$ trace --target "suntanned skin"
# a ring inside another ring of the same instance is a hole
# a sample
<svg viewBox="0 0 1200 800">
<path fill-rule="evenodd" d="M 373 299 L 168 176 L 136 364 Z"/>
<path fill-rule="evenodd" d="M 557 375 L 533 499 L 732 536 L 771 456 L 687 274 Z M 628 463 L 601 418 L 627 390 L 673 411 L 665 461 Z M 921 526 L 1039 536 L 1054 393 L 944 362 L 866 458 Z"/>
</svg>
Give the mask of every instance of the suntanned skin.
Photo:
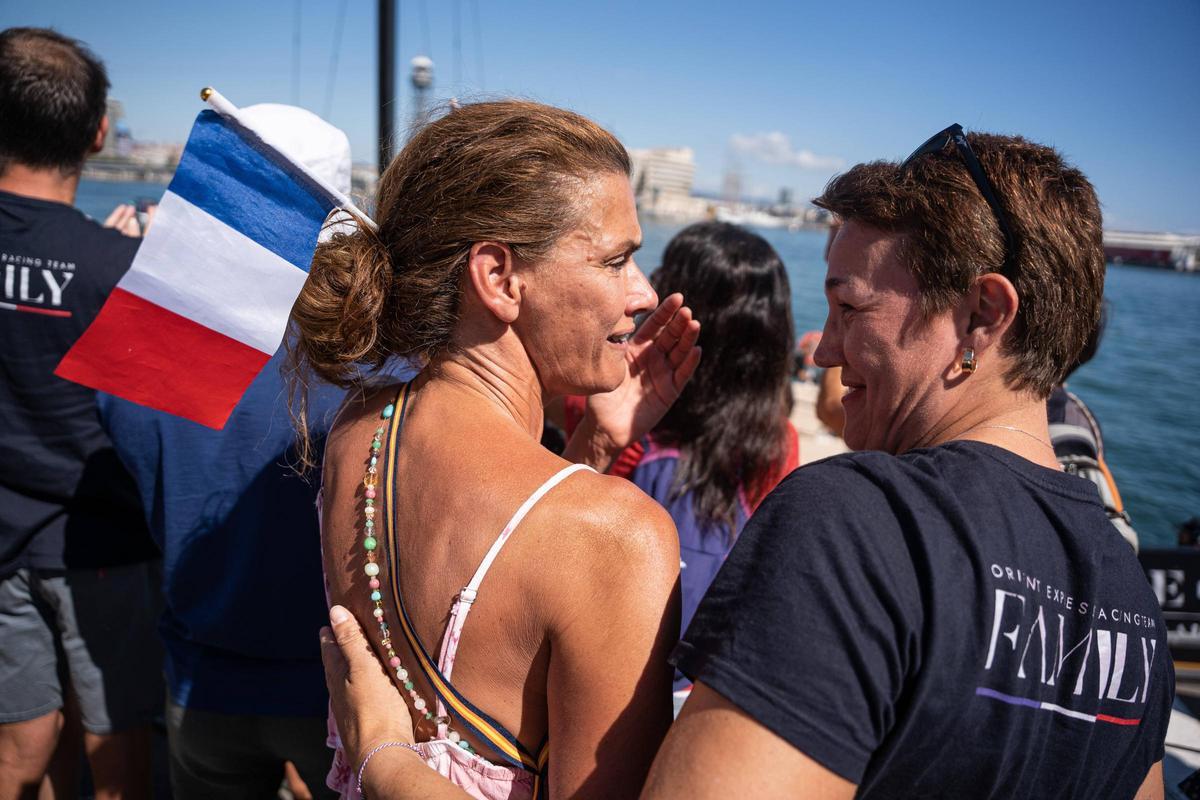
<svg viewBox="0 0 1200 800">
<path fill-rule="evenodd" d="M 693 800 L 714 800 L 736 796 L 759 798 L 803 797 L 807 800 L 842 800 L 854 797 L 857 786 L 824 767 L 770 731 L 703 683 L 697 683 L 668 736 L 641 795 L 644 800 L 664 800 L 668 798 L 689 798 Z"/>
<path fill-rule="evenodd" d="M 830 247 L 825 288 L 829 311 L 814 361 L 823 368 L 841 368 L 840 380 L 849 390 L 842 398 L 845 419 L 843 437 L 851 450 L 880 450 L 896 454 L 957 439 L 973 439 L 1002 447 L 1042 466 L 1059 469 L 1049 438 L 1043 397 L 1010 388 L 1005 377 L 1012 359 L 1000 352 L 1000 342 L 1015 320 L 1020 301 L 1009 280 L 995 273 L 981 275 L 963 298 L 946 312 L 927 318 L 921 309 L 921 293 L 915 277 L 899 260 L 900 237 L 851 220 L 841 226 Z M 960 368 L 963 349 L 974 349 L 979 368 L 970 376 Z"/>
<path fill-rule="evenodd" d="M 826 292 L 831 310 L 816 357 L 819 366 L 843 368 L 843 380 L 859 393 L 846 409 L 846 439 L 855 449 L 878 448 L 895 452 L 967 438 L 996 444 L 1044 466 L 1058 468 L 1052 449 L 1030 437 L 1049 439 L 1044 404 L 1034 396 L 1009 389 L 1003 378 L 1009 364 L 998 345 L 1015 318 L 1019 300 L 1010 282 L 998 275 L 981 276 L 973 290 L 952 310 L 924 322 L 914 314 L 920 299 L 915 281 L 897 260 L 896 237 L 850 221 L 840 229 L 831 249 Z M 836 800 L 853 797 L 858 786 L 826 768 L 772 732 L 700 681 L 663 743 L 640 796 L 649 800 L 717 800 L 731 797 Z M 335 607 L 331 616 L 334 629 L 322 631 L 322 654 L 335 713 L 382 736 L 407 737 L 402 720 L 384 724 L 382 717 L 404 716 L 398 696 L 389 693 L 380 665 L 363 646 L 358 623 Z M 468 796 L 426 768 L 411 752 L 393 747 L 380 753 L 367 772 L 369 795 L 391 799 L 446 800 Z M 1137 795 L 1138 800 L 1158 800 L 1164 796 L 1161 761 L 1150 768 Z M 974 348 L 980 367 L 967 380 L 960 368 L 962 347 Z M 1023 434 L 990 425 L 1019 427 L 1030 435 Z"/>
<path fill-rule="evenodd" d="M 841 403 L 841 399 L 845 392 L 845 388 L 841 385 L 841 369 L 837 367 L 831 367 L 824 370 L 820 379 L 818 397 L 816 403 L 815 411 L 817 418 L 831 430 L 836 436 L 841 436 L 844 428 L 845 421 L 844 410 Z"/>
<path fill-rule="evenodd" d="M 545 398 L 564 393 L 614 392 L 616 401 L 629 381 L 628 346 L 609 343 L 608 336 L 634 330 L 633 316 L 653 308 L 657 299 L 630 256 L 641 238 L 628 181 L 623 175 L 597 177 L 585 199 L 580 229 L 564 237 L 542 264 L 519 264 L 505 246 L 487 243 L 474 245 L 455 348 L 426 368 L 414 383 L 394 474 L 398 480 L 395 510 L 379 501 L 379 535 L 385 515 L 395 511 L 398 543 L 394 561 L 381 557 L 386 613 L 396 651 L 432 710 L 435 696 L 404 640 L 386 587 L 394 563 L 407 610 L 427 651 L 438 653 L 451 605 L 515 510 L 541 483 L 569 463 L 539 446 Z M 671 719 L 669 650 L 678 634 L 678 539 L 667 512 L 626 481 L 589 472 L 572 474 L 539 502 L 511 538 L 487 575 L 465 626 L 453 674 L 455 688 L 514 733 L 532 753 L 549 733 L 551 796 L 595 798 L 637 795 Z M 345 409 L 327 444 L 324 477 L 324 552 L 332 599 L 373 624 L 362 544 L 362 484 L 370 439 L 397 386 L 376 389 Z M 669 367 L 685 380 L 700 355 L 692 352 L 698 327 L 683 310 L 665 328 Z M 384 723 L 344 726 L 343 739 L 354 767 L 387 729 Z M 577 460 L 622 446 L 620 430 L 611 441 L 572 442 Z M 460 728 L 467 739 L 494 763 L 500 757 Z M 378 626 L 368 623 L 365 634 L 380 656 Z M 434 735 L 431 722 L 417 727 L 421 739 Z"/>
</svg>

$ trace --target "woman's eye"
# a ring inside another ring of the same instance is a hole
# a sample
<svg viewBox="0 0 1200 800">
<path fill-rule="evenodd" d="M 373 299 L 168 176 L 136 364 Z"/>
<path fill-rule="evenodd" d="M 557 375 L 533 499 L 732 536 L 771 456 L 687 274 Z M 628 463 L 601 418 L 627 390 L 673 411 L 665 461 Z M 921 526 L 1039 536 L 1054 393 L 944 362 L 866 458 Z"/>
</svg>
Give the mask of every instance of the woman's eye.
<svg viewBox="0 0 1200 800">
<path fill-rule="evenodd" d="M 845 303 L 840 303 L 839 307 L 843 314 L 852 312 L 856 309 L 849 304 Z"/>
</svg>

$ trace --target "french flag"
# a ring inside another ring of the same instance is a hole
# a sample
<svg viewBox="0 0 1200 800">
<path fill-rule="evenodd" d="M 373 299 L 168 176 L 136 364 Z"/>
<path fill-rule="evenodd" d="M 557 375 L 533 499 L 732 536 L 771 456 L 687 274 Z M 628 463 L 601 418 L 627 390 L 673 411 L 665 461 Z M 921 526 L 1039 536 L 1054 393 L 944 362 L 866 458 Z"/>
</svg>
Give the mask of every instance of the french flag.
<svg viewBox="0 0 1200 800">
<path fill-rule="evenodd" d="M 350 204 L 345 198 L 264 141 L 236 118 L 207 109 L 197 117 L 175 174 L 157 210 L 156 217 L 128 270 L 91 324 L 54 371 L 57 376 L 218 429 L 222 427 L 247 388 L 282 343 L 292 305 L 303 286 L 321 229 L 330 211 Z"/>
</svg>

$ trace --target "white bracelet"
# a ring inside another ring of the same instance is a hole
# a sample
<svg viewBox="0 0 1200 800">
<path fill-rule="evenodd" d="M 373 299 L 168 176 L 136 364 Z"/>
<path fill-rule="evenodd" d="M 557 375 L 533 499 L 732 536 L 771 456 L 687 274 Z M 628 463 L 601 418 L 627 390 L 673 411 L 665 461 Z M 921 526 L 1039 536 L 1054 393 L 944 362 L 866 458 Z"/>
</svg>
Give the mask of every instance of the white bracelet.
<svg viewBox="0 0 1200 800">
<path fill-rule="evenodd" d="M 419 749 L 416 745 L 409 743 L 397 741 L 390 741 L 378 745 L 368 752 L 361 763 L 357 775 L 357 792 L 359 796 L 365 797 L 363 790 L 363 779 L 366 767 L 371 758 L 377 753 L 384 749 L 392 747 L 402 747 L 411 750 L 419 755 L 421 754 Z"/>
</svg>

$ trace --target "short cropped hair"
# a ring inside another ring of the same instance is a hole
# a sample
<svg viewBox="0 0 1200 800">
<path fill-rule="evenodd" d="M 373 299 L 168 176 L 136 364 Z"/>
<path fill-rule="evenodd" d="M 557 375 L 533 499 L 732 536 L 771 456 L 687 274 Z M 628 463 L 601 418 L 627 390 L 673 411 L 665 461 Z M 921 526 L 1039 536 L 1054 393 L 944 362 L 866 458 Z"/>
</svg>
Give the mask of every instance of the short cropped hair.
<svg viewBox="0 0 1200 800">
<path fill-rule="evenodd" d="M 1105 274 L 1100 207 L 1094 189 L 1083 173 L 1067 164 L 1056 150 L 1017 137 L 975 133 L 966 136 L 994 187 L 1016 240 L 1013 282 L 1021 303 L 1014 323 L 1001 346 L 1015 362 L 1005 377 L 1011 387 L 1046 397 L 1075 363 L 1099 321 Z M 815 204 L 846 220 L 855 220 L 886 232 L 901 234 L 900 257 L 918 281 L 926 316 L 944 311 L 969 291 L 975 278 L 988 272 L 1002 272 L 1006 244 L 994 214 L 976 186 L 953 143 L 941 151 L 916 158 L 905 168 L 894 162 L 879 161 L 856 166 L 831 180 Z"/>
<path fill-rule="evenodd" d="M 0 32 L 0 172 L 11 161 L 35 168 L 57 168 L 65 173 L 78 172 L 90 149 L 105 113 L 109 83 L 104 66 L 83 44 L 49 29 L 31 28 L 10 28 Z"/>
</svg>

